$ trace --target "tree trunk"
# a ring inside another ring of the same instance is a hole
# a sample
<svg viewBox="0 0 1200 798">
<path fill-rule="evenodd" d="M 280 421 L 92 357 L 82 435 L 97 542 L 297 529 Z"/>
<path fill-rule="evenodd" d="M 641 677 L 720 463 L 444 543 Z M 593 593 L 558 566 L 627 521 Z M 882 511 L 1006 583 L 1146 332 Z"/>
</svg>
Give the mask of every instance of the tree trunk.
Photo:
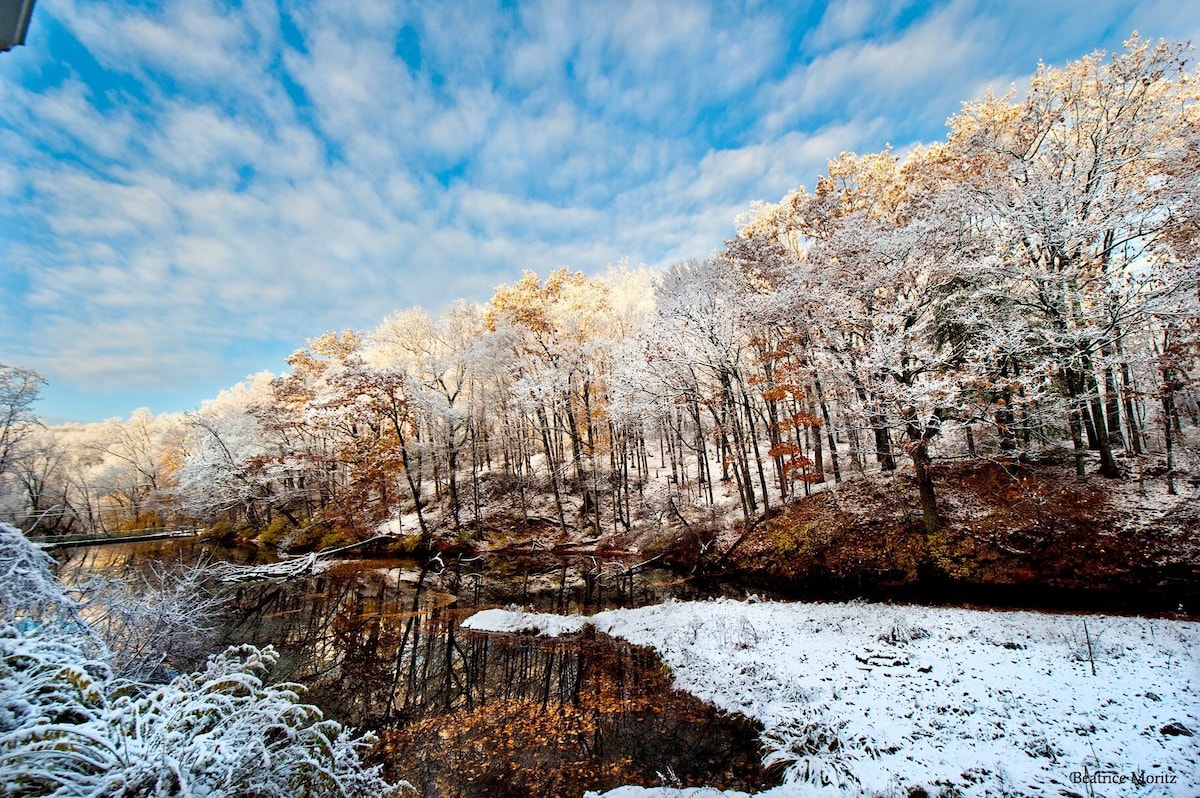
<svg viewBox="0 0 1200 798">
<path fill-rule="evenodd" d="M 808 426 L 807 430 L 814 455 L 814 465 L 819 482 L 823 483 L 826 482 L 823 438 L 819 426 L 815 424 Z"/>
<path fill-rule="evenodd" d="M 428 549 L 431 544 L 431 533 L 425 521 L 422 509 L 421 489 L 419 481 L 414 479 L 407 445 L 400 422 L 393 417 L 392 421 L 400 446 L 402 467 L 413 499 L 420 532 L 420 539 L 419 548 Z"/>
<path fill-rule="evenodd" d="M 842 479 L 839 462 L 837 446 L 830 415 L 820 379 L 814 376 L 814 385 L 823 420 L 829 446 L 830 459 L 835 483 L 840 483 Z"/>
<path fill-rule="evenodd" d="M 1108 433 L 1108 426 L 1105 421 L 1103 407 L 1095 372 L 1089 359 L 1085 358 L 1084 363 L 1086 381 L 1095 430 L 1096 447 L 1099 452 L 1101 461 L 1099 472 L 1103 476 L 1112 478 L 1120 476 L 1120 471 L 1113 456 Z"/>
<path fill-rule="evenodd" d="M 547 464 L 553 491 L 560 530 L 566 536 L 567 530 L 558 475 L 554 457 L 548 418 L 544 406 L 539 403 L 537 413 L 540 424 L 543 446 L 547 459 Z"/>
<path fill-rule="evenodd" d="M 568 378 L 568 388 L 565 400 L 565 412 L 569 438 L 571 442 L 572 454 L 575 464 L 575 479 L 581 487 L 585 484 L 585 477 L 583 469 L 583 445 L 574 408 L 572 383 L 573 385 L 573 372 Z"/>
<path fill-rule="evenodd" d="M 1074 457 L 1077 476 L 1086 476 L 1086 451 L 1083 446 L 1081 423 L 1080 419 L 1081 413 L 1072 400 L 1068 418 L 1068 424 L 1074 451 Z"/>
<path fill-rule="evenodd" d="M 730 478 L 729 471 L 729 462 L 733 455 L 724 424 L 721 416 L 726 412 L 723 406 L 721 415 L 717 413 L 717 409 L 710 404 L 709 406 L 710 414 L 714 417 L 715 428 L 718 434 L 718 448 L 726 453 L 721 457 L 723 472 L 722 482 L 728 482 Z M 743 514 L 747 528 L 751 526 L 751 508 L 744 489 L 740 469 L 735 461 L 733 469 L 734 480 L 738 488 L 740 501 L 743 509 Z"/>
<path fill-rule="evenodd" d="M 456 434 L 451 428 L 448 432 L 450 439 L 448 444 L 447 461 L 448 478 L 447 483 L 453 527 L 457 533 L 461 529 L 460 512 L 460 500 L 457 479 L 458 449 L 453 439 Z"/>
<path fill-rule="evenodd" d="M 889 433 L 883 415 L 877 414 L 872 416 L 870 420 L 875 440 L 875 454 L 882 471 L 893 471 L 896 467 L 895 459 L 891 450 Z"/>
<path fill-rule="evenodd" d="M 1121 423 L 1121 405 L 1115 370 L 1110 366 L 1106 366 L 1104 370 L 1106 431 L 1111 446 L 1129 449 L 1123 438 Z"/>
<path fill-rule="evenodd" d="M 1174 477 L 1174 434 L 1172 428 L 1172 417 L 1174 410 L 1173 393 L 1165 389 L 1162 398 L 1163 421 L 1166 455 L 1166 476 L 1169 495 L 1177 495 Z M 1164 383 L 1166 379 L 1164 375 Z"/>
<path fill-rule="evenodd" d="M 740 471 L 741 475 L 740 483 L 744 488 L 748 505 L 753 512 L 757 513 L 757 500 L 750 471 L 748 449 L 746 445 L 746 434 L 741 422 L 741 416 L 732 393 L 732 385 L 726 376 L 723 381 L 727 416 L 732 420 L 732 425 L 736 450 L 735 470 Z"/>
<path fill-rule="evenodd" d="M 768 484 L 766 479 L 754 417 L 747 394 L 742 383 L 740 376 L 737 376 L 738 383 L 744 409 L 746 414 L 749 427 L 749 432 L 756 463 L 757 471 L 763 496 L 763 503 L 765 512 L 769 513 L 770 508 Z"/>
<path fill-rule="evenodd" d="M 1142 433 L 1133 398 L 1135 389 L 1132 382 L 1128 361 L 1122 360 L 1121 365 L 1121 390 L 1128 441 L 1134 454 L 1141 455 L 1143 450 L 1141 437 Z"/>
<path fill-rule="evenodd" d="M 910 443 L 910 454 L 914 467 L 914 474 L 917 483 L 926 536 L 931 537 L 937 533 L 939 526 L 939 521 L 936 495 L 932 477 L 932 461 L 928 449 L 929 441 L 938 433 L 936 428 L 922 427 L 910 421 L 905 427 Z"/>
</svg>

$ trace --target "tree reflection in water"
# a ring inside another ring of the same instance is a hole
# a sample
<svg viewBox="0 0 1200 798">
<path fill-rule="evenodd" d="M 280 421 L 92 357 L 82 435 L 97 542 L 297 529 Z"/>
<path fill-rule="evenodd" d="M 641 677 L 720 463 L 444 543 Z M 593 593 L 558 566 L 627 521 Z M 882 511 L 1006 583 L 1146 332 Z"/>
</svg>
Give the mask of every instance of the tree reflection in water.
<svg viewBox="0 0 1200 798">
<path fill-rule="evenodd" d="M 480 634 L 460 629 L 460 623 L 482 606 L 517 604 L 542 610 L 593 611 L 603 606 L 646 604 L 673 596 L 690 597 L 668 572 L 641 571 L 606 580 L 558 560 L 532 559 L 484 572 L 477 562 L 464 569 L 456 563 L 436 574 L 407 562 L 362 561 L 339 564 L 321 575 L 288 583 L 264 583 L 239 590 L 236 618 L 227 631 L 229 642 L 273 642 L 283 654 L 277 676 L 309 685 L 308 698 L 340 721 L 380 731 L 383 740 L 372 756 L 394 778 L 408 779 L 426 796 L 559 796 L 631 783 L 713 784 L 732 789 L 757 789 L 772 781 L 760 768 L 756 728 L 747 721 L 722 714 L 671 687 L 671 680 L 656 655 L 592 632 L 565 638 Z"/>
</svg>

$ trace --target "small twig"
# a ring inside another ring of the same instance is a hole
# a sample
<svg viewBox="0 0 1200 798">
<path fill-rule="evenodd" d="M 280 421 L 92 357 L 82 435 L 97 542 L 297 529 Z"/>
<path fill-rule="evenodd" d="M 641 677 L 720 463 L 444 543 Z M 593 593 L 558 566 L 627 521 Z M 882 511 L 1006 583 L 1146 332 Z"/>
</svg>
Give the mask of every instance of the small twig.
<svg viewBox="0 0 1200 798">
<path fill-rule="evenodd" d="M 647 560 L 635 564 L 620 572 L 619 576 L 624 576 L 629 575 L 644 567 L 662 558 L 665 554 L 659 554 Z"/>
<path fill-rule="evenodd" d="M 1087 626 L 1086 619 L 1083 622 L 1083 626 L 1088 649 L 1089 659 L 1092 675 L 1096 676 L 1096 671 L 1092 643 L 1090 638 L 1090 634 Z"/>
</svg>

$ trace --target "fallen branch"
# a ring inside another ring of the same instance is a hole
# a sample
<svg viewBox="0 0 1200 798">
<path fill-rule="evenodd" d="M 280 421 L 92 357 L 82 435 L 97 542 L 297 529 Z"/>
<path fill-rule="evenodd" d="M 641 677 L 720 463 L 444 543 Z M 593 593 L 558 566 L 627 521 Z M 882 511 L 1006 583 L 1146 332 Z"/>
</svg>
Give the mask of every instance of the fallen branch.
<svg viewBox="0 0 1200 798">
<path fill-rule="evenodd" d="M 313 552 L 303 557 L 264 565 L 242 565 L 225 562 L 214 565 L 212 569 L 218 581 L 228 583 L 242 583 L 278 579 L 289 580 L 314 573 L 319 553 Z"/>
<path fill-rule="evenodd" d="M 634 573 L 638 570 L 662 558 L 665 554 L 659 554 L 649 559 L 630 566 L 619 573 L 619 576 L 626 576 Z"/>
</svg>

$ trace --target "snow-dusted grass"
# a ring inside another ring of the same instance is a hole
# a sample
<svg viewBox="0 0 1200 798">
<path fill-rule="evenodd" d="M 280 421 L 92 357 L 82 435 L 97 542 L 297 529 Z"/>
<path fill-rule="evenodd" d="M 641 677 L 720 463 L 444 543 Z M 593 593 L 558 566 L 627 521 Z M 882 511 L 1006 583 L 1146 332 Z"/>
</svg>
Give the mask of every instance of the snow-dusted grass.
<svg viewBox="0 0 1200 798">
<path fill-rule="evenodd" d="M 786 604 L 721 600 L 602 612 L 588 619 L 499 610 L 483 611 L 467 621 L 468 628 L 501 631 L 545 630 L 549 634 L 571 633 L 587 622 L 611 635 L 655 648 L 674 672 L 677 686 L 725 710 L 739 712 L 763 722 L 767 761 L 786 765 L 785 786 L 769 791 L 772 796 L 822 794 L 904 795 L 917 786 L 934 795 L 1200 795 L 1200 738 L 1168 732 L 1187 729 L 1200 735 L 1200 624 L 1173 620 L 850 604 Z M 717 793 L 622 788 L 607 794 L 610 798 Z M 1123 783 L 1083 783 L 1085 778 L 1126 779 Z"/>
</svg>

